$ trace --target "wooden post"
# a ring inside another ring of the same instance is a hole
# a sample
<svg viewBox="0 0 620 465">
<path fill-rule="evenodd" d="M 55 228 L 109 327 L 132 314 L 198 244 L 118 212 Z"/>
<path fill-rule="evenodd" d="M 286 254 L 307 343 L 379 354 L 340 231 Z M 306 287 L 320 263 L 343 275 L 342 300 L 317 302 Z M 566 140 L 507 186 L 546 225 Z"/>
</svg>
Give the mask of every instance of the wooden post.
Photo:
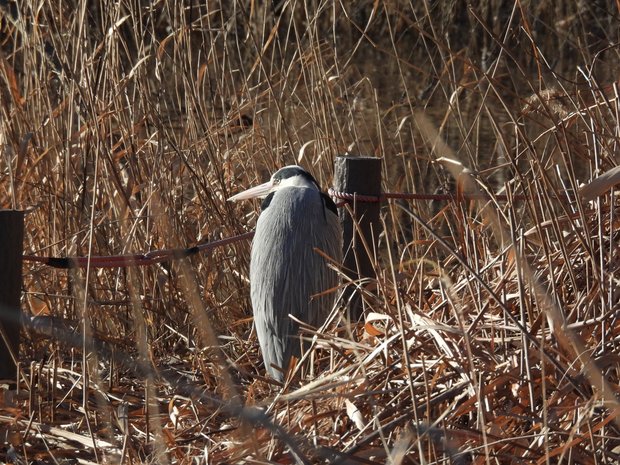
<svg viewBox="0 0 620 465">
<path fill-rule="evenodd" d="M 374 269 L 372 265 L 373 255 L 377 249 L 378 238 L 381 231 L 380 214 L 380 202 L 376 201 L 372 202 L 355 199 L 348 202 L 353 216 L 345 208 L 339 209 L 339 214 L 343 228 L 343 247 L 344 265 L 348 275 L 353 280 L 375 277 Z M 344 193 L 378 197 L 381 193 L 381 159 L 373 157 L 338 156 L 335 163 L 334 187 L 336 191 Z M 351 294 L 355 288 L 351 288 L 345 298 L 350 298 L 349 313 L 350 320 L 355 322 L 359 320 L 363 313 L 363 302 L 359 293 Z M 370 256 L 367 252 L 364 242 L 368 245 Z"/>
<path fill-rule="evenodd" d="M 0 379 L 15 381 L 17 368 L 16 363 L 18 361 L 21 323 L 20 299 L 23 279 L 22 274 L 24 215 L 23 211 L 9 210 L 1 210 L 0 215 L 0 359 Z"/>
</svg>

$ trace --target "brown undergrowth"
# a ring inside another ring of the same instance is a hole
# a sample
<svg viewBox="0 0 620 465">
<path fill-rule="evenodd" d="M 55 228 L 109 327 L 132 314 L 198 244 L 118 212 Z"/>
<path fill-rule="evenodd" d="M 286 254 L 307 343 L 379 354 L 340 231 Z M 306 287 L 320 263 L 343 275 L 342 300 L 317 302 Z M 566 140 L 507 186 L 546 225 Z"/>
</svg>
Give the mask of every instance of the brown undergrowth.
<svg viewBox="0 0 620 465">
<path fill-rule="evenodd" d="M 111 255 L 189 246 L 252 230 L 259 205 L 227 203 L 227 197 L 266 178 L 283 164 L 299 163 L 309 169 L 324 187 L 330 186 L 334 158 L 341 154 L 381 156 L 385 191 L 455 193 L 453 203 L 389 201 L 382 208 L 383 229 L 373 250 L 376 278 L 353 283 L 344 277 L 341 290 L 354 287 L 364 300 L 364 319 L 358 323 L 345 320 L 342 299 L 324 326 L 304 331 L 313 342 L 308 364 L 283 387 L 267 381 L 252 326 L 247 273 L 249 242 L 240 242 L 184 260 L 146 267 L 65 271 L 28 263 L 24 267 L 24 320 L 18 389 L 5 388 L 0 414 L 5 460 L 11 463 L 427 463 L 617 463 L 620 457 L 619 342 L 620 201 L 617 192 L 619 117 L 617 80 L 619 10 L 609 2 L 484 2 L 468 7 L 446 2 L 204 2 L 101 2 L 0 2 L 1 198 L 3 208 L 26 209 L 25 253 L 54 256 Z M 468 201 L 465 193 L 488 194 L 487 201 Z"/>
</svg>

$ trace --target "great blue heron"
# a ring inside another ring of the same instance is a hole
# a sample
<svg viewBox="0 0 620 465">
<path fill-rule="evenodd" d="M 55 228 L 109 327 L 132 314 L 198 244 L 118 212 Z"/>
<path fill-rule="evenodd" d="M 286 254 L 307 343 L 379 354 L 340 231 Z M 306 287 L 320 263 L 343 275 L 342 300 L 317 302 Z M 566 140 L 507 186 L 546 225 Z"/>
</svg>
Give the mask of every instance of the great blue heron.
<svg viewBox="0 0 620 465">
<path fill-rule="evenodd" d="M 297 336 L 298 325 L 288 314 L 317 328 L 323 324 L 334 302 L 335 292 L 324 293 L 338 284 L 337 272 L 327 267 L 326 255 L 339 264 L 342 260 L 342 232 L 334 202 L 320 188 L 313 176 L 299 166 L 293 165 L 282 168 L 272 175 L 270 181 L 235 195 L 229 199 L 234 201 L 259 197 L 264 197 L 261 214 L 258 219 L 252 245 L 250 265 L 250 284 L 255 326 L 267 371 L 276 380 L 283 381 L 291 356 L 300 354 L 300 342 Z M 326 256 L 321 255 L 317 250 L 322 251 Z"/>
</svg>

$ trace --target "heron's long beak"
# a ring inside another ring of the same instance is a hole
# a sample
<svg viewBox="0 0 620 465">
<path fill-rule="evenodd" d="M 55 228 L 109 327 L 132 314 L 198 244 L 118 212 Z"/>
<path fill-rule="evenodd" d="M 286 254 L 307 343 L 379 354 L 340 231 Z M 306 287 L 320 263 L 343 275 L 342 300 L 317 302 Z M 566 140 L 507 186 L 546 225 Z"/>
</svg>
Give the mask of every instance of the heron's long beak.
<svg viewBox="0 0 620 465">
<path fill-rule="evenodd" d="M 265 197 L 269 194 L 273 187 L 273 183 L 270 179 L 270 181 L 241 192 L 229 198 L 228 201 L 234 201 L 250 199 L 255 198 Z"/>
</svg>

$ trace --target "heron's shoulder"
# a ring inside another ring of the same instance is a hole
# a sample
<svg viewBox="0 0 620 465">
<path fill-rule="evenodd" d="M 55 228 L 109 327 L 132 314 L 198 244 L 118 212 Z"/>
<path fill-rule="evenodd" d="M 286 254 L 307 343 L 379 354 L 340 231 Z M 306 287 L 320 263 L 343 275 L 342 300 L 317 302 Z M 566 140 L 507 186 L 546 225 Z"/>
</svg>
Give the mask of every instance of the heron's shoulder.
<svg viewBox="0 0 620 465">
<path fill-rule="evenodd" d="M 332 199 L 328 194 L 321 192 L 321 196 L 324 204 L 325 209 L 326 208 L 336 215 L 338 215 L 337 207 L 336 205 Z"/>
<path fill-rule="evenodd" d="M 272 192 L 266 196 L 263 200 L 261 204 L 261 210 L 263 210 L 263 211 L 267 209 L 271 203 L 274 196 L 275 192 Z"/>
<path fill-rule="evenodd" d="M 316 189 L 307 187 L 285 186 L 271 193 L 265 197 L 261 204 L 262 211 L 264 211 L 271 205 L 276 205 L 280 208 L 296 208 L 300 207 L 307 208 L 311 206 L 313 202 L 317 205 L 322 205 L 321 197 L 322 193 Z"/>
</svg>

